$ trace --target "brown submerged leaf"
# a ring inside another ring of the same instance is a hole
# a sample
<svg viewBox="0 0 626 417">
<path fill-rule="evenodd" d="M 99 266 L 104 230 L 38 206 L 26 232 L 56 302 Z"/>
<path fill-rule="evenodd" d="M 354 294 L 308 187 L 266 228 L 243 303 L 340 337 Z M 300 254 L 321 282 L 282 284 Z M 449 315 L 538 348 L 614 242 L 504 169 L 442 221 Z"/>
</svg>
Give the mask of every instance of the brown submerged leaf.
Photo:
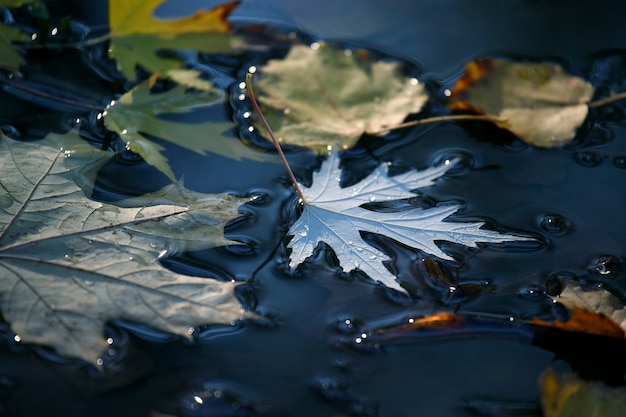
<svg viewBox="0 0 626 417">
<path fill-rule="evenodd" d="M 569 74 L 558 64 L 521 63 L 494 59 L 480 59 L 467 64 L 464 74 L 453 88 L 449 106 L 454 110 L 469 110 L 490 116 L 503 121 L 496 123 L 501 127 L 510 131 L 526 142 L 535 146 L 548 148 L 562 145 L 574 138 L 576 131 L 586 118 L 588 111 L 588 104 L 594 92 L 593 88 L 587 81 Z"/>
<path fill-rule="evenodd" d="M 569 331 L 581 332 L 624 339 L 626 327 L 626 308 L 623 302 L 609 292 L 600 288 L 587 291 L 578 286 L 567 285 L 558 297 L 553 297 L 554 300 L 564 305 L 570 312 L 570 319 L 565 322 L 544 322 L 535 318 L 530 324 L 558 328 Z"/>
</svg>

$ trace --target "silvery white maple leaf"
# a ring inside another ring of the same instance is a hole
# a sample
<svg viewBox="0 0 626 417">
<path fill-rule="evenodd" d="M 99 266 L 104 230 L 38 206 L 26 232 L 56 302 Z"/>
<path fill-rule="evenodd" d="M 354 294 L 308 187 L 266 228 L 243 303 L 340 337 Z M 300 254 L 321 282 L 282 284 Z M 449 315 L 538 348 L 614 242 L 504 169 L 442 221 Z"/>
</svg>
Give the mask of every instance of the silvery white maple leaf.
<svg viewBox="0 0 626 417">
<path fill-rule="evenodd" d="M 456 161 L 448 161 L 443 165 L 420 171 L 414 170 L 392 177 L 388 176 L 387 165 L 381 165 L 365 178 L 353 186 L 345 188 L 340 187 L 341 172 L 338 153 L 334 150 L 322 165 L 320 171 L 314 173 L 311 188 L 299 184 L 305 200 L 303 212 L 287 233 L 294 236 L 287 246 L 292 250 L 289 263 L 292 269 L 309 257 L 319 242 L 323 241 L 332 247 L 343 268 L 348 271 L 358 268 L 372 278 L 391 288 L 404 291 L 382 261 L 389 259 L 384 253 L 365 242 L 360 235 L 361 231 L 381 234 L 445 260 L 454 260 L 437 246 L 434 242 L 444 240 L 476 248 L 476 242 L 495 243 L 514 241 L 534 240 L 531 238 L 511 235 L 483 229 L 483 222 L 444 222 L 446 218 L 458 210 L 460 206 L 453 204 L 426 209 L 416 208 L 405 211 L 392 213 L 371 211 L 359 206 L 365 203 L 394 200 L 413 197 L 417 194 L 413 190 L 432 185 L 434 181 L 455 165 Z"/>
</svg>

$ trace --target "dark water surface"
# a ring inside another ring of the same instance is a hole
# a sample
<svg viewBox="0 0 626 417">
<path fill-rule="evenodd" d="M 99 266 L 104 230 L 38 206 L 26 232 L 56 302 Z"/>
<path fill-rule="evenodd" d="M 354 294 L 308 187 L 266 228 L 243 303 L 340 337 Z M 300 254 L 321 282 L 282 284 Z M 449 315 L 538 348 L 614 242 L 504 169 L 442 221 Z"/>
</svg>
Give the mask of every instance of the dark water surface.
<svg viewBox="0 0 626 417">
<path fill-rule="evenodd" d="M 343 274 L 329 249 L 323 248 L 295 274 L 287 274 L 284 235 L 294 217 L 295 196 L 278 162 L 235 161 L 214 155 L 202 156 L 162 141 L 176 176 L 185 178 L 186 187 L 198 191 L 261 196 L 245 208 L 248 218 L 227 227 L 226 236 L 249 243 L 249 249 L 230 247 L 181 254 L 165 263 L 167 267 L 190 274 L 246 281 L 239 294 L 246 306 L 272 319 L 235 328 L 202 328 L 193 344 L 133 323 L 113 322 L 106 330 L 115 341 L 103 375 L 75 361 L 61 359 L 44 349 L 16 344 L 6 324 L 0 328 L 0 416 L 148 416 L 156 412 L 180 416 L 380 416 L 384 417 L 506 415 L 507 407 L 528 416 L 538 415 L 538 377 L 547 367 L 584 372 L 597 379 L 624 382 L 624 364 L 610 355 L 626 346 L 590 336 L 539 335 L 515 322 L 536 317 L 554 319 L 562 313 L 544 293 L 556 275 L 604 285 L 625 301 L 626 220 L 626 105 L 620 103 L 593 110 L 572 144 L 552 150 L 531 148 L 506 132 L 481 124 L 437 124 L 381 138 L 365 138 L 343 155 L 346 183 L 357 181 L 379 163 L 391 161 L 396 169 L 424 168 L 450 157 L 462 157 L 462 166 L 408 203 L 422 206 L 455 200 L 465 207 L 451 218 L 460 221 L 486 221 L 494 229 L 537 237 L 539 244 L 493 245 L 479 251 L 443 244 L 444 249 L 464 263 L 458 268 L 449 262 L 443 268 L 463 284 L 477 284 L 484 291 L 447 304 L 432 296 L 418 297 L 422 280 L 419 264 L 422 254 L 381 237 L 369 237 L 391 255 L 400 280 L 414 290 L 411 297 L 388 290 L 360 276 Z M 626 5 L 605 1 L 589 3 L 522 1 L 430 1 L 350 2 L 341 0 L 309 2 L 269 0 L 244 2 L 233 17 L 237 23 L 271 22 L 278 31 L 300 29 L 305 40 L 330 37 L 348 46 L 370 46 L 380 52 L 405 59 L 436 95 L 451 85 L 467 61 L 482 55 L 554 57 L 601 89 L 626 90 L 626 69 L 625 28 Z M 98 47 L 85 52 L 73 50 L 32 56 L 41 66 L 27 76 L 34 84 L 54 86 L 98 106 L 125 89 Z M 83 119 L 85 134 L 95 142 L 103 140 L 92 113 L 60 107 L 39 97 L 35 103 L 20 92 L 0 91 L 0 125 L 27 139 L 67 130 L 77 116 Z M 94 198 L 110 201 L 159 189 L 168 180 L 152 168 L 126 154 L 109 163 L 100 174 Z M 395 325 L 442 309 L 509 320 L 511 325 L 481 324 L 458 331 L 389 336 L 365 343 L 354 343 L 361 333 L 385 325 Z M 221 82 L 234 92 L 248 64 L 260 64 L 269 56 L 259 53 L 239 59 L 203 58 L 201 65 L 222 65 Z M 56 11 L 98 29 L 106 24 L 106 2 L 93 2 L 97 17 L 80 2 L 64 2 Z M 292 147 L 287 155 L 299 180 L 307 182 L 321 161 L 312 151 Z M 225 107 L 212 109 L 211 118 L 240 121 L 247 105 L 233 98 Z M 183 14 L 209 2 L 196 1 L 184 6 L 172 0 L 158 10 L 167 15 Z M 272 151 L 261 138 L 240 134 L 245 140 Z M 609 259 L 610 274 L 599 274 L 597 263 Z M 234 141 L 246 126 L 234 126 L 230 134 Z M 438 113 L 433 105 L 424 112 Z"/>
</svg>

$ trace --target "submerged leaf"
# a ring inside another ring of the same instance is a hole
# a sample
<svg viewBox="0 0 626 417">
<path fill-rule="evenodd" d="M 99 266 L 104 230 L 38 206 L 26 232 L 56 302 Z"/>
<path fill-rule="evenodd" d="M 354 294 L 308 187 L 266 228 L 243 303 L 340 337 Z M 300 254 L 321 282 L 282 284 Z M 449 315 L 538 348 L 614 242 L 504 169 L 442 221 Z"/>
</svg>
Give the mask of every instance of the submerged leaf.
<svg viewBox="0 0 626 417">
<path fill-rule="evenodd" d="M 139 65 L 151 72 L 161 71 L 167 75 L 170 70 L 180 68 L 181 61 L 174 58 L 166 58 L 158 51 L 179 50 L 188 50 L 211 53 L 228 52 L 232 50 L 231 39 L 228 33 L 230 25 L 225 19 L 240 2 L 236 1 L 220 5 L 209 11 L 201 10 L 189 17 L 166 20 L 161 20 L 154 17 L 153 11 L 164 0 L 109 0 L 109 22 L 111 34 L 110 55 L 117 60 L 118 68 L 129 80 L 135 80 L 135 66 Z"/>
<path fill-rule="evenodd" d="M 149 82 L 143 82 L 129 91 L 107 109 L 104 119 L 105 127 L 119 134 L 126 143 L 129 149 L 143 157 L 145 161 L 154 166 L 175 182 L 175 177 L 163 153 L 164 147 L 146 138 L 142 133 L 158 137 L 200 154 L 213 153 L 237 160 L 244 158 L 260 161 L 264 159 L 263 155 L 249 148 L 236 139 L 226 137 L 222 134 L 232 128 L 233 124 L 227 121 L 179 122 L 164 119 L 158 115 L 186 114 L 203 109 L 209 109 L 213 106 L 221 106 L 222 102 L 221 93 L 213 88 L 204 92 L 186 92 L 184 87 L 180 86 L 163 93 L 150 93 Z"/>
<path fill-rule="evenodd" d="M 102 333 L 105 323 L 114 319 L 127 319 L 190 338 L 189 328 L 201 324 L 230 324 L 245 316 L 234 293 L 235 283 L 181 275 L 163 268 L 157 260 L 175 246 L 181 249 L 218 246 L 233 243 L 223 236 L 223 224 L 238 216 L 237 207 L 247 200 L 224 195 L 203 195 L 186 190 L 180 185 L 173 185 L 159 192 L 121 203 L 127 207 L 104 204 L 88 199 L 72 177 L 88 181 L 78 168 L 68 169 L 66 163 L 83 156 L 69 149 L 61 150 L 39 143 L 25 143 L 12 140 L 2 135 L 0 139 L 0 294 L 2 314 L 22 341 L 52 347 L 61 355 L 80 358 L 95 364 L 108 345 Z M 106 162 L 111 154 L 92 150 L 88 155 L 91 167 L 96 168 Z"/>
<path fill-rule="evenodd" d="M 526 142 L 539 147 L 554 147 L 562 145 L 574 138 L 577 129 L 584 121 L 588 112 L 588 103 L 594 92 L 593 87 L 583 79 L 569 74 L 560 66 L 556 64 L 521 63 L 494 59 L 482 59 L 468 63 L 465 74 L 457 83 L 453 89 L 450 105 L 453 109 L 469 109 L 501 120 L 497 125 L 510 131 Z"/>
<path fill-rule="evenodd" d="M 25 65 L 25 62 L 21 55 L 16 50 L 10 42 L 26 40 L 26 35 L 24 34 L 16 28 L 0 24 L 0 67 L 12 71 L 17 71 L 21 65 Z"/>
<path fill-rule="evenodd" d="M 397 213 L 374 212 L 358 206 L 365 203 L 379 202 L 412 197 L 416 195 L 412 190 L 429 186 L 453 166 L 454 162 L 420 171 L 413 170 L 393 177 L 388 176 L 386 166 L 380 166 L 357 184 L 346 188 L 340 188 L 341 171 L 339 167 L 339 155 L 335 150 L 323 164 L 319 172 L 314 173 L 312 187 L 306 187 L 300 184 L 305 200 L 303 212 L 287 233 L 294 236 L 287 246 L 292 249 L 289 265 L 294 268 L 312 254 L 318 242 L 323 241 L 332 247 L 345 270 L 350 271 L 357 268 L 364 272 L 371 278 L 381 282 L 389 287 L 404 291 L 381 261 L 388 259 L 384 253 L 365 242 L 361 237 L 360 232 L 370 232 L 384 235 L 406 245 L 417 248 L 442 259 L 454 260 L 436 245 L 437 241 L 443 240 L 473 247 L 479 242 L 494 243 L 529 240 L 533 239 L 486 230 L 481 222 L 462 223 L 442 221 L 459 209 L 459 205 L 451 204 L 428 209 L 417 208 Z"/>
<path fill-rule="evenodd" d="M 386 126 L 400 123 L 410 114 L 419 112 L 428 99 L 423 84 L 402 75 L 399 62 L 370 61 L 357 53 L 347 53 L 343 50 L 323 44 L 317 49 L 301 45 L 293 46 L 288 55 L 283 59 L 271 60 L 260 69 L 261 77 L 258 82 L 259 98 L 265 115 L 277 138 L 281 141 L 321 149 L 339 142 L 343 148 L 351 147 L 364 133 L 382 131 Z"/>
<path fill-rule="evenodd" d="M 555 371 L 550 368 L 543 374 L 541 385 L 541 399 L 544 417 L 616 417 L 626 415 L 626 391 L 623 387 L 617 388 L 611 388 L 600 383 L 586 382 L 571 374 L 557 375 Z"/>
<path fill-rule="evenodd" d="M 624 338 L 626 330 L 626 307 L 622 301 L 608 291 L 600 288 L 589 290 L 584 290 L 581 286 L 574 287 L 567 285 L 558 297 L 554 297 L 554 300 L 562 304 L 570 310 L 570 319 L 566 322 L 559 325 L 558 322 L 551 324 L 555 327 L 565 328 L 566 330 L 583 332 L 593 334 L 599 334 L 619 338 Z M 583 321 L 583 316 L 589 317 Z M 552 323 L 543 323 L 549 325 Z M 538 321 L 535 319 L 534 324 Z"/>
</svg>

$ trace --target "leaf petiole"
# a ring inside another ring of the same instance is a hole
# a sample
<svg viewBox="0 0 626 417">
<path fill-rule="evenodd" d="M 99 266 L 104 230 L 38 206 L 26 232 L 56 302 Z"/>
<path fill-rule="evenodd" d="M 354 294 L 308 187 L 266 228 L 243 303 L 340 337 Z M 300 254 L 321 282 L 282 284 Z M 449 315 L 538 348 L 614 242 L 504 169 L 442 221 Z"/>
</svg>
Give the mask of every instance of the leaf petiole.
<svg viewBox="0 0 626 417">
<path fill-rule="evenodd" d="M 438 116 L 407 122 L 391 126 L 386 126 L 382 129 L 378 131 L 367 131 L 367 135 L 380 135 L 390 131 L 423 124 L 434 123 L 448 121 L 463 121 L 467 120 L 474 121 L 486 121 L 496 123 L 501 122 L 505 122 L 505 120 L 487 115 L 447 115 L 445 116 Z"/>
<path fill-rule="evenodd" d="M 250 100 L 263 125 L 267 131 L 280 157 L 283 164 L 298 195 L 300 203 L 304 204 L 306 201 L 296 179 L 284 154 L 277 140 L 274 135 L 272 130 L 265 118 L 257 102 L 252 85 L 252 80 L 253 74 L 249 72 L 246 75 L 246 86 Z"/>
</svg>

